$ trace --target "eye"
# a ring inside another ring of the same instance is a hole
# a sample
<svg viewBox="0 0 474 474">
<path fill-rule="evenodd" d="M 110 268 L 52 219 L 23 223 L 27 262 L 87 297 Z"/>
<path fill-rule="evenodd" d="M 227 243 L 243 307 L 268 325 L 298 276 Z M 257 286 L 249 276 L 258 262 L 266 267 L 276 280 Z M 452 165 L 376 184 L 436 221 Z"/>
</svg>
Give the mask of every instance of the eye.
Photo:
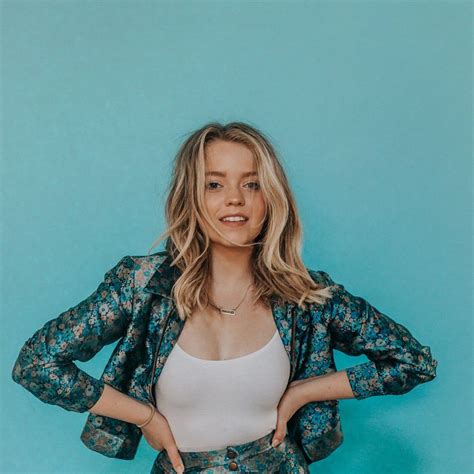
<svg viewBox="0 0 474 474">
<path fill-rule="evenodd" d="M 206 188 L 211 189 L 216 189 L 216 187 L 211 186 L 215 184 L 216 184 L 220 186 L 221 185 L 217 182 L 209 182 L 208 184 L 207 182 Z"/>
<path fill-rule="evenodd" d="M 246 184 L 253 185 L 254 185 L 253 189 L 256 190 L 260 189 L 260 186 L 258 182 L 250 182 Z"/>
</svg>

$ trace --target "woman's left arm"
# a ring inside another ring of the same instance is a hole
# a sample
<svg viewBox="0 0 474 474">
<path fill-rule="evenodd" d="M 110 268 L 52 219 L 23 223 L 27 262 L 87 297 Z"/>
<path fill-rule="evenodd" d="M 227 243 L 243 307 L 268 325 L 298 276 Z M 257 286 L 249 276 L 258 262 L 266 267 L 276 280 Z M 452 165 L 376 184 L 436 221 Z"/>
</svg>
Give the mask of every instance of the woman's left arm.
<svg viewBox="0 0 474 474">
<path fill-rule="evenodd" d="M 421 344 L 406 327 L 379 311 L 364 298 L 352 294 L 341 284 L 334 283 L 327 273 L 321 272 L 333 289 L 333 296 L 325 314 L 327 321 L 332 347 L 349 355 L 366 355 L 370 361 L 353 366 L 341 371 L 314 378 L 313 386 L 304 385 L 307 401 L 329 400 L 339 398 L 354 398 L 359 400 L 378 395 L 400 395 L 408 392 L 419 384 L 433 380 L 436 376 L 437 360 L 433 358 L 430 347 Z"/>
<path fill-rule="evenodd" d="M 299 408 L 311 402 L 352 398 L 359 400 L 378 395 L 400 395 L 412 390 L 416 385 L 427 382 L 435 378 L 438 361 L 432 357 L 430 347 L 422 345 L 410 332 L 407 328 L 376 309 L 363 298 L 352 294 L 345 289 L 343 285 L 335 283 L 325 271 L 318 273 L 324 277 L 326 286 L 331 286 L 333 296 L 325 307 L 324 316 L 333 348 L 350 355 L 356 356 L 365 354 L 369 360 L 343 370 L 291 382 L 279 403 L 277 425 L 273 440 L 277 445 L 283 439 L 288 421 Z"/>
</svg>

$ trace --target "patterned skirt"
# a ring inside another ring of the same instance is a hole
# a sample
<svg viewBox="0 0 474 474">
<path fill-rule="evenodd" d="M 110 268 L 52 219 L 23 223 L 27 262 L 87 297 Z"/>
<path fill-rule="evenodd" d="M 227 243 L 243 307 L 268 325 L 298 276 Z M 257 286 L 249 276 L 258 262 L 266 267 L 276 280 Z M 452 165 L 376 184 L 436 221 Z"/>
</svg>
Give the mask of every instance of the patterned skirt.
<svg viewBox="0 0 474 474">
<path fill-rule="evenodd" d="M 300 448 L 296 444 L 287 434 L 280 444 L 275 448 L 271 446 L 274 430 L 268 434 L 256 440 L 238 445 L 230 445 L 223 449 L 197 452 L 179 452 L 185 467 L 185 473 L 196 473 L 207 474 L 228 473 L 234 471 L 240 473 L 264 473 L 297 474 L 309 473 L 309 467 Z M 162 449 L 157 456 L 152 467 L 151 474 L 175 473 L 166 451 Z"/>
</svg>

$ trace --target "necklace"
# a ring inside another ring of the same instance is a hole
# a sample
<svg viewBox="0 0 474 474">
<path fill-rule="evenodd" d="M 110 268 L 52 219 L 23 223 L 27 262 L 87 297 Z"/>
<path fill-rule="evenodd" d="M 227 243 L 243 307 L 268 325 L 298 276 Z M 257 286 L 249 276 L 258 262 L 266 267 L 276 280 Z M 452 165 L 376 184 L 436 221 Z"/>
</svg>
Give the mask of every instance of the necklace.
<svg viewBox="0 0 474 474">
<path fill-rule="evenodd" d="M 236 315 L 236 311 L 242 303 L 244 300 L 249 289 L 252 285 L 252 282 L 247 288 L 245 292 L 243 297 L 239 303 L 235 308 L 227 309 L 220 307 L 213 303 L 209 297 L 208 296 L 208 301 L 210 305 L 219 311 L 223 315 L 230 316 L 234 316 Z"/>
</svg>

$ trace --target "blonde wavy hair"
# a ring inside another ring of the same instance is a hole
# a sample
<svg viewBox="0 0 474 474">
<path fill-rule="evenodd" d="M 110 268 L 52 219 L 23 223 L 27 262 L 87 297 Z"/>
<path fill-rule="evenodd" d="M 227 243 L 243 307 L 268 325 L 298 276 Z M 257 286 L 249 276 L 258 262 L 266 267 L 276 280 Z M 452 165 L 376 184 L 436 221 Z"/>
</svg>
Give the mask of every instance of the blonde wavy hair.
<svg viewBox="0 0 474 474">
<path fill-rule="evenodd" d="M 253 242 L 247 244 L 231 243 L 243 247 L 253 246 L 252 257 L 252 267 L 255 290 L 254 304 L 260 299 L 268 305 L 270 297 L 297 303 L 300 308 L 307 309 L 305 302 L 324 304 L 327 298 L 332 298 L 331 289 L 314 281 L 302 261 L 301 254 L 302 228 L 295 201 L 283 168 L 272 145 L 261 131 L 243 122 L 232 122 L 225 125 L 216 122 L 212 122 L 191 133 L 180 147 L 175 157 L 172 175 L 167 192 L 165 212 L 168 229 L 152 244 L 151 250 L 166 238 L 165 249 L 172 258 L 171 266 L 176 265 L 181 272 L 173 287 L 172 293 L 179 316 L 183 320 L 190 315 L 196 307 L 203 309 L 208 305 L 207 283 L 210 277 L 210 240 L 205 230 L 205 224 L 209 225 L 224 239 L 231 242 L 213 223 L 204 203 L 205 183 L 205 146 L 215 140 L 221 140 L 243 144 L 250 149 L 255 160 L 258 178 L 266 206 L 266 215 L 261 232 Z"/>
</svg>

